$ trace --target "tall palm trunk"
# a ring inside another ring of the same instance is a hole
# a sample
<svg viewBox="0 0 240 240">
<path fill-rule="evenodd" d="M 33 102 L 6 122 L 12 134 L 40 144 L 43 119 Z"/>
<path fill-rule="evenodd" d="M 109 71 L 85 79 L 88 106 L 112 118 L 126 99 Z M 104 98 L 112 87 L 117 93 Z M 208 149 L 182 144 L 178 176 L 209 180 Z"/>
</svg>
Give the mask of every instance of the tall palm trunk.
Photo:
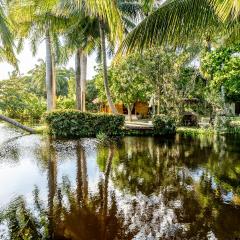
<svg viewBox="0 0 240 240">
<path fill-rule="evenodd" d="M 75 73 L 76 89 L 76 104 L 77 110 L 81 110 L 82 109 L 81 104 L 81 60 L 82 50 L 79 48 L 77 51 L 75 59 Z"/>
<path fill-rule="evenodd" d="M 110 92 L 108 80 L 107 62 L 106 52 L 106 48 L 105 35 L 104 25 L 102 21 L 100 21 L 99 24 L 101 40 L 101 52 L 102 58 L 103 70 L 104 84 L 107 100 L 112 113 L 115 114 L 117 114 L 118 113 L 116 107 L 115 109 L 115 105 L 113 103 Z"/>
<path fill-rule="evenodd" d="M 85 112 L 86 110 L 86 87 L 87 71 L 87 55 L 83 52 L 82 51 L 81 64 L 81 103 L 82 111 Z"/>
<path fill-rule="evenodd" d="M 57 83 L 56 76 L 57 78 L 56 73 L 56 66 L 55 55 L 52 51 L 52 88 L 53 104 L 53 109 L 56 109 L 57 92 Z"/>
<path fill-rule="evenodd" d="M 47 110 L 50 111 L 54 109 L 54 98 L 53 93 L 54 89 L 53 82 L 53 62 L 52 55 L 51 42 L 49 30 L 48 28 L 46 31 L 46 40 L 45 38 L 46 46 L 46 82 L 47 100 Z"/>
</svg>

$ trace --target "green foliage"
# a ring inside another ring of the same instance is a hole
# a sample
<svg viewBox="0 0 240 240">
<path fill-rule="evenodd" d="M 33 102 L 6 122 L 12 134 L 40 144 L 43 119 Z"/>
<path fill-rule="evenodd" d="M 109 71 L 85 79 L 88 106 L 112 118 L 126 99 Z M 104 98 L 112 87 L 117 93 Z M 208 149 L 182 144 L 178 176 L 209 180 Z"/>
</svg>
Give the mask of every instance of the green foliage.
<svg viewBox="0 0 240 240">
<path fill-rule="evenodd" d="M 109 143 L 109 138 L 107 134 L 105 133 L 99 132 L 96 136 L 97 139 L 100 143 L 105 144 Z"/>
<path fill-rule="evenodd" d="M 86 109 L 91 112 L 94 112 L 98 110 L 98 105 L 93 103 L 93 99 L 94 101 L 98 96 L 98 92 L 96 88 L 95 82 L 94 80 L 90 80 L 85 83 L 87 83 L 86 86 L 87 90 L 86 88 Z"/>
<path fill-rule="evenodd" d="M 10 117 L 23 120 L 40 120 L 41 116 L 46 110 L 46 104 L 44 99 L 40 98 L 34 94 L 30 92 L 24 78 L 14 78 L 12 79 L 0 81 L 0 109 L 2 112 Z"/>
<path fill-rule="evenodd" d="M 76 105 L 75 100 L 73 97 L 58 97 L 57 100 L 56 104 L 57 108 L 57 109 L 61 110 L 74 109 L 75 105 Z"/>
<path fill-rule="evenodd" d="M 109 71 L 109 82 L 111 93 L 115 103 L 122 102 L 127 107 L 131 108 L 136 101 L 148 102 L 151 99 L 155 98 L 155 104 L 158 104 L 158 113 L 170 114 L 169 112 L 176 115 L 181 107 L 179 103 L 182 98 L 201 97 L 204 90 L 205 84 L 201 77 L 197 74 L 197 70 L 188 66 L 195 52 L 191 49 L 186 49 L 186 51 L 177 52 L 173 49 L 151 48 L 146 51 L 130 55 L 125 58 L 115 62 L 111 67 Z M 99 72 L 95 79 L 99 97 L 101 100 L 106 101 L 106 100 L 102 76 Z"/>
<path fill-rule="evenodd" d="M 175 119 L 169 116 L 162 114 L 160 115 L 158 115 L 154 116 L 153 120 L 154 132 L 155 135 L 160 135 L 175 134 L 176 132 L 176 123 Z"/>
<path fill-rule="evenodd" d="M 46 110 L 46 100 L 45 77 L 45 63 L 41 59 L 39 65 L 36 65 L 33 69 L 23 76 L 19 76 L 15 70 L 11 75 L 9 79 L 0 81 L 0 111 L 4 114 L 12 118 L 18 119 L 24 121 L 39 121 Z M 57 68 L 57 95 L 59 96 L 57 100 L 57 107 L 60 109 L 72 109 L 75 107 L 75 103 L 74 96 L 69 95 L 67 98 L 69 86 L 72 81 L 74 74 L 72 69 L 68 70 L 64 68 Z"/>
<path fill-rule="evenodd" d="M 115 103 L 123 102 L 122 103 L 132 109 L 133 104 L 137 101 L 145 101 L 149 100 L 152 91 L 152 86 L 147 82 L 144 74 L 142 69 L 143 67 L 144 61 L 140 54 L 136 54 L 128 57 L 124 59 L 117 64 L 112 66 L 109 71 L 109 84 L 113 99 Z M 101 70 L 100 69 L 100 73 L 96 76 L 95 80 L 96 82 L 96 86 L 98 90 L 100 99 L 106 101 L 105 91 L 104 88 Z"/>
<path fill-rule="evenodd" d="M 48 125 L 50 134 L 56 136 L 54 137 L 67 138 L 92 137 L 103 133 L 109 136 L 121 135 L 124 122 L 124 116 L 119 115 L 115 116 L 116 115 L 102 114 L 85 113 L 75 110 L 63 110 L 61 111 L 54 111 L 46 114 L 45 118 Z"/>
<path fill-rule="evenodd" d="M 28 80 L 30 91 L 37 95 L 42 97 L 46 97 L 46 79 L 45 81 L 46 75 L 46 66 L 45 62 L 41 59 L 40 59 L 38 64 L 31 70 L 27 73 L 26 77 Z M 67 69 L 64 67 L 57 67 L 56 70 L 56 92 L 57 96 L 67 96 L 69 92 L 69 86 L 72 79 L 74 79 L 74 70 L 72 69 Z"/>
<path fill-rule="evenodd" d="M 216 91 L 220 92 L 221 87 L 224 86 L 226 93 L 226 97 L 228 101 L 235 101 L 239 99 L 240 95 L 240 56 L 239 58 L 240 45 L 239 44 L 229 47 L 222 47 L 210 53 L 208 53 L 202 58 L 202 62 L 201 67 L 202 71 L 207 78 L 211 80 L 210 83 L 210 88 L 212 91 Z"/>
<path fill-rule="evenodd" d="M 229 1 L 229 0 L 220 1 L 216 0 L 185 0 L 181 1 L 177 0 L 172 0 L 170 1 L 166 1 L 144 19 L 126 38 L 123 42 L 119 51 L 122 52 L 130 52 L 143 50 L 155 45 L 175 46 L 177 47 L 182 46 L 186 46 L 195 42 L 204 42 L 209 35 L 211 41 L 214 36 L 221 36 L 223 41 L 233 42 L 239 40 L 239 1 L 233 0 Z M 154 1 L 159 3 L 160 1 Z"/>
<path fill-rule="evenodd" d="M 214 130 L 211 128 L 204 128 L 188 127 L 181 127 L 177 128 L 177 133 L 179 133 L 185 136 L 190 136 L 194 137 L 199 136 L 210 136 L 214 135 Z"/>
</svg>

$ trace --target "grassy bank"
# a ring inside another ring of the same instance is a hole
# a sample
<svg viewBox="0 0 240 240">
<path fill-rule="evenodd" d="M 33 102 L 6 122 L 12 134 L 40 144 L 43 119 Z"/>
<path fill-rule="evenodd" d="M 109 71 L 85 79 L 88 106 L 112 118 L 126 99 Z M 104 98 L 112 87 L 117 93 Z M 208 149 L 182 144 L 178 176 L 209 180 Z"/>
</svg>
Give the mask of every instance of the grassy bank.
<svg viewBox="0 0 240 240">
<path fill-rule="evenodd" d="M 212 129 L 206 128 L 186 127 L 178 127 L 176 130 L 177 133 L 182 134 L 188 136 L 198 136 L 200 135 L 211 136 L 217 133 Z M 123 129 L 123 133 L 122 136 L 153 136 L 153 130 L 145 130 L 147 131 L 139 130 Z M 36 125 L 33 127 L 37 132 L 39 134 L 46 134 L 47 132 L 47 126 L 45 125 Z M 231 128 L 229 128 L 227 133 L 230 134 L 240 134 L 240 128 L 239 126 L 235 126 Z"/>
<path fill-rule="evenodd" d="M 213 129 L 209 128 L 205 128 L 189 127 L 178 127 L 177 129 L 177 133 L 191 136 L 202 135 L 214 135 L 215 133 L 215 131 Z"/>
</svg>

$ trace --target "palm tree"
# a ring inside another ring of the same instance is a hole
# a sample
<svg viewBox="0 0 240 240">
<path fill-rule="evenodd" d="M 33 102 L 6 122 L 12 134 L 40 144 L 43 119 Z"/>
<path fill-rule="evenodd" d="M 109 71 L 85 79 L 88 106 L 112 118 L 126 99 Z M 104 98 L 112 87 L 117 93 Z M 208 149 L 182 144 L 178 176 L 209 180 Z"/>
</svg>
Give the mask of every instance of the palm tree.
<svg viewBox="0 0 240 240">
<path fill-rule="evenodd" d="M 215 8 L 217 13 L 223 20 L 227 20 L 228 18 L 233 19 L 235 19 L 239 17 L 240 13 L 240 1 L 238 0 L 226 0 L 220 1 L 216 0 L 212 0 L 212 3 Z"/>
<path fill-rule="evenodd" d="M 101 21 L 99 21 L 99 25 L 101 42 L 101 56 L 102 60 L 103 72 L 104 85 L 107 99 L 109 107 L 110 107 L 111 111 L 113 114 L 117 114 L 117 110 L 112 100 L 112 99 L 109 86 L 108 77 L 107 61 L 106 46 L 106 41 L 105 30 L 104 23 Z"/>
<path fill-rule="evenodd" d="M 107 59 L 106 40 L 106 29 L 108 29 L 108 22 L 106 22 L 100 18 L 99 19 L 99 28 L 100 32 L 101 48 L 101 55 L 103 70 L 103 74 L 104 84 L 106 95 L 108 102 L 108 104 L 113 114 L 117 114 L 117 110 L 112 100 L 110 91 L 109 87 L 108 78 Z M 134 22 L 132 22 L 133 19 L 136 20 L 138 15 L 141 15 L 140 10 L 141 10 L 140 5 L 136 2 L 129 1 L 125 0 L 118 0 L 116 3 L 116 7 L 118 10 L 122 20 L 122 24 L 126 34 L 134 25 Z M 111 30 L 110 33 L 111 35 Z"/>
<path fill-rule="evenodd" d="M 147 17 L 130 33 L 124 41 L 119 51 L 124 52 L 139 50 L 155 45 L 171 45 L 180 46 L 187 45 L 190 41 L 195 40 L 207 39 L 209 41 L 212 35 L 221 33 L 232 39 L 239 39 L 239 25 L 240 1 L 238 0 L 223 1 L 211 0 L 167 0 Z"/>
<path fill-rule="evenodd" d="M 110 92 L 108 84 L 107 67 L 106 46 L 105 31 L 105 25 L 107 25 L 110 30 L 110 36 L 112 40 L 116 41 L 117 39 L 121 39 L 122 35 L 122 25 L 121 16 L 116 4 L 115 1 L 107 0 L 95 0 L 79 1 L 71 0 L 66 3 L 66 1 L 62 1 L 61 7 L 67 9 L 69 13 L 75 15 L 82 16 L 84 21 L 89 20 L 97 20 L 99 28 L 99 32 L 101 32 L 101 46 L 102 60 L 104 72 L 104 83 L 107 97 L 110 108 L 113 113 L 118 113 L 113 103 Z M 87 60 L 84 49 L 88 44 L 88 33 L 89 28 L 85 29 L 83 28 L 81 31 L 82 35 L 77 37 L 82 38 L 83 42 L 79 46 L 77 56 L 81 55 L 79 61 L 79 57 L 76 57 L 76 77 L 80 77 L 78 73 L 80 68 L 79 63 L 82 67 L 82 73 L 80 79 L 81 84 L 77 84 L 77 92 L 81 91 L 81 97 L 76 99 L 79 102 L 81 98 L 81 104 L 84 111 L 85 109 L 85 96 L 86 74 Z M 85 27 L 88 26 L 88 22 L 84 22 L 86 23 Z M 80 86 L 82 86 L 82 90 L 80 90 Z M 98 38 L 100 36 L 95 36 Z M 85 35 L 87 32 L 87 36 Z"/>
<path fill-rule="evenodd" d="M 1 1 L 0 2 L 0 43 L 1 41 L 0 48 L 0 59 L 1 61 L 4 60 L 17 67 L 17 60 L 15 56 L 14 49 L 14 41 L 13 43 L 14 38 L 11 27 L 11 22 L 7 18 L 5 14 L 6 14 L 6 2 L 3 0 Z"/>
<path fill-rule="evenodd" d="M 46 48 L 46 78 L 47 100 L 47 108 L 49 111 L 55 109 L 56 105 L 56 79 L 55 67 L 57 55 L 56 50 L 59 43 L 58 39 L 58 35 L 61 31 L 66 25 L 66 20 L 64 17 L 56 16 L 53 10 L 57 2 L 57 0 L 52 1 L 48 0 L 41 1 L 35 0 L 34 1 L 26 0 L 21 1 L 19 0 L 12 0 L 9 4 L 10 13 L 9 16 L 13 22 L 15 26 L 16 35 L 21 39 L 26 38 L 30 39 L 32 46 L 33 55 L 37 50 L 37 45 L 42 41 L 40 40 L 45 40 Z"/>
<path fill-rule="evenodd" d="M 85 15 L 85 14 L 82 10 L 80 13 L 78 7 L 71 2 L 67 2 L 64 6 L 60 6 L 60 10 L 68 17 L 70 22 L 72 23 L 70 28 L 64 33 L 65 47 L 69 57 L 75 54 L 75 68 L 76 90 L 76 101 L 77 109 L 86 112 L 86 91 L 87 69 L 87 60 L 88 56 L 92 51 L 92 50 L 96 48 L 96 44 L 98 44 L 98 38 L 99 34 L 98 25 L 96 19 Z M 69 8 L 74 10 L 68 11 Z"/>
<path fill-rule="evenodd" d="M 14 50 L 13 35 L 10 24 L 5 14 L 6 10 L 6 5 L 5 1 L 0 1 L 0 43 L 1 41 L 0 50 L 0 60 L 5 60 L 7 61 L 16 67 L 17 67 L 17 60 L 15 56 Z M 36 132 L 32 129 L 21 124 L 16 121 L 5 116 L 1 114 L 0 115 L 0 120 L 7 122 L 11 124 L 16 127 L 20 128 L 30 133 L 34 133 Z"/>
</svg>

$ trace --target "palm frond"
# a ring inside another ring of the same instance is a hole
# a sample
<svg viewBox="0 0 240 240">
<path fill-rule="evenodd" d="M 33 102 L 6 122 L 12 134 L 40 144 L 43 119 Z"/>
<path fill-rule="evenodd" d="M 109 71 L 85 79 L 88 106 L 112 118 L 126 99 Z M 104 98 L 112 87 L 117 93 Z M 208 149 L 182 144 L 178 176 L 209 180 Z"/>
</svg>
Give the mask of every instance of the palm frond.
<svg viewBox="0 0 240 240">
<path fill-rule="evenodd" d="M 155 11 L 140 23 L 126 38 L 122 44 L 119 52 L 125 52 L 142 50 L 143 48 L 150 47 L 154 45 L 171 45 L 180 46 L 187 45 L 192 39 L 202 39 L 209 35 L 211 36 L 221 25 L 221 23 L 218 17 L 215 13 L 214 7 L 210 4 L 208 0 L 168 0 Z"/>
<path fill-rule="evenodd" d="M 12 31 L 10 22 L 7 19 L 6 14 L 4 10 L 5 6 L 3 1 L 0 1 L 0 37 L 1 49 L 1 53 L 4 54 L 0 57 L 3 59 L 4 57 L 9 63 L 14 65 L 17 66 L 17 60 L 15 56 L 14 50 L 15 46 L 14 44 Z"/>
<path fill-rule="evenodd" d="M 212 0 L 215 7 L 218 15 L 225 21 L 229 19 L 233 20 L 239 18 L 240 14 L 240 0 Z"/>
</svg>

